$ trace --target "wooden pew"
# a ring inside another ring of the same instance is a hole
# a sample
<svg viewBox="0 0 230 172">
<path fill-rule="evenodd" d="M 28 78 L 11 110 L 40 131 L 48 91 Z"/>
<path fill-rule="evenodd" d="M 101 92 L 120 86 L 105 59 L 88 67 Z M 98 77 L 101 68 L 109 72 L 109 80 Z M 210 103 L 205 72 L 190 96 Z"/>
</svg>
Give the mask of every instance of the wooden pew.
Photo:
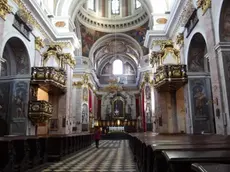
<svg viewBox="0 0 230 172">
<path fill-rule="evenodd" d="M 29 148 L 29 167 L 30 169 L 40 164 L 41 160 L 41 146 L 39 140 L 39 138 L 35 136 L 31 136 L 27 137 L 27 140 Z"/>
<path fill-rule="evenodd" d="M 14 171 L 17 172 L 23 172 L 28 170 L 29 168 L 29 152 L 30 150 L 27 139 L 26 137 L 14 137 L 10 139 L 14 140 L 13 141 L 13 145 L 15 150 L 15 156 Z"/>
<path fill-rule="evenodd" d="M 225 164 L 209 163 L 203 163 L 199 164 L 201 163 L 197 164 L 199 163 L 195 163 L 191 165 L 192 172 L 229 172 L 230 170 L 230 164 Z"/>
<path fill-rule="evenodd" d="M 215 135 L 187 135 L 183 134 L 169 135 L 171 134 L 161 135 L 147 134 L 143 135 L 143 133 L 139 134 L 132 134 L 132 139 L 130 140 L 131 144 L 131 147 L 134 147 L 134 153 L 136 157 L 137 161 L 137 163 L 141 164 L 141 171 L 152 171 L 153 169 L 154 158 L 153 153 L 154 151 L 160 152 L 164 149 L 181 149 L 182 145 L 195 145 L 199 144 L 202 145 L 206 145 L 212 143 L 207 149 L 219 149 L 219 144 L 221 144 L 225 143 L 229 142 L 229 136 Z M 225 145 L 221 147 L 221 149 L 225 149 L 228 144 L 227 145 L 225 144 Z M 185 146 L 186 149 L 191 149 L 191 146 Z M 159 147 L 161 145 L 164 147 Z M 135 150 L 135 146 L 136 148 L 138 150 Z M 178 145 L 180 146 L 175 146 Z"/>
<path fill-rule="evenodd" d="M 1 138 L 0 139 L 0 171 L 3 172 L 9 172 L 13 171 L 14 167 L 15 157 L 15 152 L 13 144 L 13 141 L 11 139 Z"/>
<path fill-rule="evenodd" d="M 165 150 L 167 151 L 162 151 L 161 156 L 157 155 L 159 156 L 155 159 L 154 167 L 155 166 L 154 170 L 157 172 L 184 172 L 184 171 L 188 172 L 192 172 L 192 171 L 191 167 L 192 163 L 200 163 L 198 162 L 205 163 L 230 163 L 230 150 Z"/>
<path fill-rule="evenodd" d="M 74 148 L 75 150 L 79 150 L 91 145 L 92 141 L 92 134 L 86 133 L 78 133 L 80 134 L 66 135 L 52 135 L 48 137 L 48 145 L 47 149 L 48 155 L 48 161 L 57 161 L 61 160 L 64 156 L 68 155 L 74 152 Z M 74 142 L 78 145 L 76 146 L 73 145 L 74 141 L 75 140 L 77 140 Z"/>
<path fill-rule="evenodd" d="M 40 145 L 40 164 L 43 164 L 47 162 L 48 158 L 48 151 L 47 153 L 48 145 L 48 137 L 46 136 L 40 136 L 38 139 L 38 141 Z"/>
</svg>

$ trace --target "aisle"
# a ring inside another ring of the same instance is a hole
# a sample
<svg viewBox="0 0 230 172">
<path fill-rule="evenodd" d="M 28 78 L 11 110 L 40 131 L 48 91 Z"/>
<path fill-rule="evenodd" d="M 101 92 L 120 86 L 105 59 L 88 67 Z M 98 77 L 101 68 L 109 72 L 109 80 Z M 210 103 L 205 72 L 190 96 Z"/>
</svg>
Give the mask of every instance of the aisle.
<svg viewBox="0 0 230 172">
<path fill-rule="evenodd" d="M 136 172 L 135 164 L 133 160 L 132 154 L 129 147 L 128 140 L 108 140 L 104 141 L 100 141 L 100 144 L 99 149 L 96 149 L 94 145 L 64 160 L 57 163 L 52 164 L 48 167 L 40 171 L 44 172 L 57 171 L 65 172 L 121 172 Z"/>
</svg>

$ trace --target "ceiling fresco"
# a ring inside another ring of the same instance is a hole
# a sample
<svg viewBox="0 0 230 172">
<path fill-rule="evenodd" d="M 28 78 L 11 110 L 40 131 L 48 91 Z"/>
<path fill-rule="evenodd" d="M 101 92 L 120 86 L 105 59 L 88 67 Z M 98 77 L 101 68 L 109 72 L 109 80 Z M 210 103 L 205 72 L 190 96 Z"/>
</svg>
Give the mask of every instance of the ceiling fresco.
<svg viewBox="0 0 230 172">
<path fill-rule="evenodd" d="M 100 38 L 104 36 L 109 33 L 101 32 L 94 30 L 88 28 L 83 25 L 81 25 L 80 28 L 81 32 L 82 44 L 82 55 L 88 58 L 90 50 L 94 43 Z M 144 41 L 146 33 L 148 29 L 148 21 L 147 23 L 140 27 L 130 31 L 124 33 L 134 38 L 134 39 L 139 43 L 142 48 L 144 56 L 145 54 L 146 56 L 149 52 L 148 48 L 144 47 Z"/>
</svg>

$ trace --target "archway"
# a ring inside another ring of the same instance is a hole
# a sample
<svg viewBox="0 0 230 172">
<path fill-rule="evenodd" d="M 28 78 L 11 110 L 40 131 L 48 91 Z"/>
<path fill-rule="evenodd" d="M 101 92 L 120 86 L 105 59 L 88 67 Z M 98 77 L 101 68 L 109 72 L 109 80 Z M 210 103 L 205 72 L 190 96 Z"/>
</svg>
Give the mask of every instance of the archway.
<svg viewBox="0 0 230 172">
<path fill-rule="evenodd" d="M 215 125 L 213 113 L 213 109 L 211 87 L 209 67 L 209 61 L 207 56 L 206 43 L 204 37 L 200 33 L 196 33 L 193 37 L 190 44 L 188 56 L 188 78 L 189 87 L 190 107 L 190 111 L 193 123 L 193 133 L 215 133 Z"/>
<path fill-rule="evenodd" d="M 0 134 L 5 135 L 10 134 L 25 135 L 27 130 L 27 118 L 28 108 L 29 92 L 30 70 L 30 62 L 28 52 L 22 40 L 16 37 L 12 37 L 6 42 L 3 53 L 2 57 L 3 57 L 1 65 L 0 82 L 0 103 L 1 107 L 0 112 L 0 117 L 2 121 L 6 124 L 7 128 L 3 130 L 6 132 Z M 1 124 L 0 129 L 1 130 L 3 129 Z"/>
</svg>

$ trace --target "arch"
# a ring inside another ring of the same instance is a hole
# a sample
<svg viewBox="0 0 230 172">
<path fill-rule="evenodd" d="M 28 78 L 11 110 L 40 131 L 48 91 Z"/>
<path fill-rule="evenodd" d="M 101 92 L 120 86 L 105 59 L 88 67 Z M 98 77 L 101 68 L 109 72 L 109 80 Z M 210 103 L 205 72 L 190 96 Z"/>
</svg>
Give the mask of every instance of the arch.
<svg viewBox="0 0 230 172">
<path fill-rule="evenodd" d="M 187 66 L 189 75 L 188 82 L 188 91 L 190 103 L 189 108 L 189 115 L 192 120 L 192 125 L 193 133 L 202 133 L 200 132 L 215 133 L 215 123 L 213 120 L 213 104 L 207 102 L 213 99 L 212 96 L 210 76 L 208 58 L 205 57 L 207 53 L 207 46 L 205 38 L 200 32 L 195 32 L 191 37 L 190 43 L 188 48 L 187 61 Z"/>
<path fill-rule="evenodd" d="M 7 75 L 4 74 L 4 76 L 21 75 L 30 75 L 30 60 L 28 51 L 25 45 L 21 39 L 17 37 L 11 37 L 5 44 L 2 56 L 6 62 L 7 65 L 4 66 L 8 69 L 4 70 L 4 68 L 2 68 L 2 72 L 3 72 L 7 71 Z"/>
<path fill-rule="evenodd" d="M 3 57 L 3 53 L 6 43 L 12 38 L 16 38 L 20 40 L 23 45 L 24 45 L 28 55 L 29 65 L 30 67 L 33 66 L 34 62 L 34 58 L 32 58 L 34 55 L 35 51 L 35 47 L 34 47 L 35 45 L 28 42 L 28 40 L 22 36 L 22 35 L 17 32 L 11 32 L 7 34 L 3 37 L 2 45 L 0 49 L 0 57 Z M 30 40 L 33 41 L 33 39 Z M 29 50 L 31 51 L 28 51 Z"/>
<path fill-rule="evenodd" d="M 202 34 L 200 33 L 195 33 L 193 36 L 189 45 L 188 55 L 187 62 L 188 71 L 191 72 L 205 72 L 207 67 L 206 65 L 205 67 L 205 56 L 207 52 L 206 42 Z"/>
<path fill-rule="evenodd" d="M 228 0 L 224 0 L 221 8 L 219 22 L 219 32 L 220 42 L 230 42 L 230 1 Z"/>
<path fill-rule="evenodd" d="M 138 51 L 139 55 L 139 57 L 143 57 L 143 51 L 141 47 L 137 41 L 133 38 L 130 36 L 126 34 L 120 33 L 115 34 L 117 35 L 113 34 L 108 34 L 102 37 L 95 42 L 91 48 L 89 54 L 90 59 L 93 65 L 95 63 L 94 54 L 95 51 L 100 48 L 106 43 L 111 41 L 112 39 L 113 41 L 116 35 L 116 40 L 123 40 L 129 43 Z M 137 59 L 134 61 L 138 61 L 138 64 L 140 59 Z"/>
<path fill-rule="evenodd" d="M 201 34 L 205 41 L 206 44 L 207 40 L 206 36 L 205 31 L 200 29 L 201 28 L 198 29 L 194 28 L 194 30 L 190 35 L 188 38 L 187 42 L 188 43 L 184 44 L 188 46 L 185 46 L 185 63 L 187 66 L 188 62 L 188 58 L 190 46 L 193 38 L 197 33 Z"/>
<path fill-rule="evenodd" d="M 113 64 L 113 62 L 117 59 L 121 60 L 123 63 L 123 74 L 128 74 L 128 72 L 126 72 L 126 66 L 124 66 L 128 63 L 130 65 L 131 69 L 133 69 L 132 75 L 136 75 L 137 73 L 137 66 L 134 60 L 127 56 L 123 56 L 119 55 L 119 57 L 115 57 L 111 55 L 106 58 L 102 59 L 102 60 L 98 66 L 97 68 L 96 66 L 96 71 L 98 75 L 105 75 L 103 74 L 109 75 L 107 74 L 111 75 L 112 74 L 112 70 L 111 71 L 109 69 L 109 73 L 106 73 L 105 67 L 110 68 L 109 67 L 109 66 Z M 108 67 L 106 66 L 108 65 Z M 131 74 L 130 72 L 129 74 Z M 111 68 L 112 69 L 112 66 Z"/>
</svg>

